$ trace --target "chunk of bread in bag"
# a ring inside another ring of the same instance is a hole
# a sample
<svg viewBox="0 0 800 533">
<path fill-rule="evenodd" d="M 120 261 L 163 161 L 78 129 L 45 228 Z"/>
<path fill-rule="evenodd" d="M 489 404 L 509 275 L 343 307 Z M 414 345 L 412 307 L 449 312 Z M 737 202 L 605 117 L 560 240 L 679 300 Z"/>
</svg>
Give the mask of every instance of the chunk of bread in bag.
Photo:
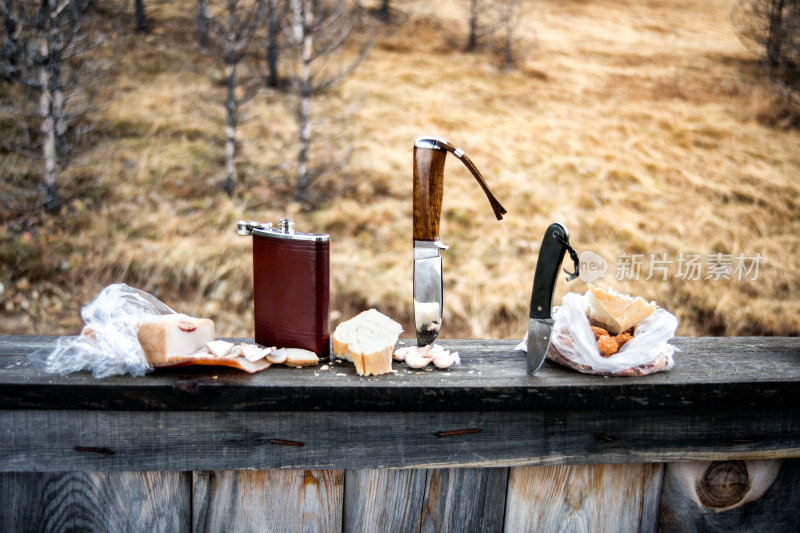
<svg viewBox="0 0 800 533">
<path fill-rule="evenodd" d="M 611 289 L 605 290 L 589 285 L 589 290 L 587 294 L 587 301 L 589 305 L 588 316 L 593 325 L 603 327 L 612 335 L 618 334 L 638 324 L 650 315 L 656 308 L 656 304 L 652 302 L 647 302 L 640 297 L 633 297 L 619 293 Z"/>
</svg>

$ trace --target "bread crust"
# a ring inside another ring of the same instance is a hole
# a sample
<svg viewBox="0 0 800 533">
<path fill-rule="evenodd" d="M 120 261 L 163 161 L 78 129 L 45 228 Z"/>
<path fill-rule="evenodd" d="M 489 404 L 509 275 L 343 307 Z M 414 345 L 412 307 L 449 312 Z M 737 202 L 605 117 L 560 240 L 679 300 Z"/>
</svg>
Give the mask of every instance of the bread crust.
<svg viewBox="0 0 800 533">
<path fill-rule="evenodd" d="M 164 366 L 168 363 L 166 351 L 165 352 L 167 330 L 169 326 L 168 321 L 153 321 L 141 324 L 137 333 L 137 338 L 143 350 L 148 363 L 153 367 Z"/>
</svg>

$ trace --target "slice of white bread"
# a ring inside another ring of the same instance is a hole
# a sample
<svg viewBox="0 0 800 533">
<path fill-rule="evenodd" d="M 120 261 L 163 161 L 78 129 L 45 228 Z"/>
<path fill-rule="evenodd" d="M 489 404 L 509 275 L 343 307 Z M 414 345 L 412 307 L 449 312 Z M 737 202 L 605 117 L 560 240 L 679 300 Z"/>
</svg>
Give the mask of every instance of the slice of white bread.
<svg viewBox="0 0 800 533">
<path fill-rule="evenodd" d="M 586 295 L 589 306 L 588 315 L 592 323 L 607 330 L 610 334 L 614 335 L 627 330 L 631 327 L 638 324 L 656 310 L 656 304 L 652 302 L 647 302 L 640 297 L 633 297 L 619 293 L 612 289 L 604 290 L 590 285 Z"/>
<path fill-rule="evenodd" d="M 403 329 L 398 323 L 374 309 L 369 309 L 344 322 L 340 323 L 333 332 L 333 352 L 337 357 L 354 362 L 358 375 L 377 375 L 392 372 L 392 355 L 393 349 Z"/>
<path fill-rule="evenodd" d="M 195 318 L 180 314 L 171 314 L 144 321 L 138 328 L 137 337 L 142 347 L 149 364 L 154 367 L 173 365 L 184 357 L 206 349 L 206 343 L 213 341 L 215 337 L 215 327 L 212 320 Z"/>
</svg>

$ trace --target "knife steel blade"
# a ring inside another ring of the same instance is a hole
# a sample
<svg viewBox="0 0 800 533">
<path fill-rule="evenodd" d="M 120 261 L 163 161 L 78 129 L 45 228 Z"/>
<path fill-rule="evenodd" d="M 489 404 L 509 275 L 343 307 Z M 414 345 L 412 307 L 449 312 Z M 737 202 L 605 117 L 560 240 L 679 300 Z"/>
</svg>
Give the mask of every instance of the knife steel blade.
<svg viewBox="0 0 800 533">
<path fill-rule="evenodd" d="M 440 251 L 444 245 L 440 243 L 424 241 L 417 241 L 414 248 L 414 304 L 415 324 L 417 340 L 419 346 L 430 344 L 436 339 L 441 327 L 443 310 L 442 261 Z"/>
<path fill-rule="evenodd" d="M 553 324 L 552 313 L 552 300 L 558 273 L 566 251 L 563 243 L 568 241 L 568 233 L 566 227 L 558 223 L 553 223 L 547 229 L 544 236 L 537 261 L 532 291 L 529 318 L 527 365 L 527 374 L 534 374 L 542 366 L 549 348 Z"/>
</svg>

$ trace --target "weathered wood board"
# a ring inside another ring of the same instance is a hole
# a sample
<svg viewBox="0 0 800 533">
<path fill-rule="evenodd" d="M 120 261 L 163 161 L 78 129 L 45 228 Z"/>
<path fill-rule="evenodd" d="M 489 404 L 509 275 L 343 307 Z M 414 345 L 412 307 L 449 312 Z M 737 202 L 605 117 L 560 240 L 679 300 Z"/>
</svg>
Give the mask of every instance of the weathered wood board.
<svg viewBox="0 0 800 533">
<path fill-rule="evenodd" d="M 52 344 L 53 337 L 0 336 L 0 531 L 348 531 L 394 531 L 429 532 L 589 530 L 605 531 L 799 531 L 800 437 L 800 340 L 786 338 L 678 339 L 675 370 L 642 378 L 610 378 L 583 375 L 549 364 L 534 376 L 526 376 L 524 355 L 513 351 L 516 341 L 441 341 L 462 354 L 463 365 L 451 371 L 410 371 L 397 364 L 397 374 L 362 378 L 346 363 L 331 363 L 327 369 L 275 369 L 253 376 L 222 368 L 160 370 L 140 378 L 121 376 L 99 380 L 84 372 L 61 377 L 41 372 L 25 361 L 31 349 Z M 722 509 L 699 504 L 693 476 L 703 478 L 704 502 L 749 493 L 753 500 Z M 761 482 L 764 493 L 751 492 Z"/>
<path fill-rule="evenodd" d="M 504 527 L 507 533 L 526 531 L 604 531 L 620 533 L 625 532 L 656 532 L 656 516 L 648 510 L 658 505 L 657 493 L 661 483 L 662 466 L 658 464 L 599 464 L 595 465 L 567 465 L 540 467 L 519 467 L 511 469 Z"/>
<path fill-rule="evenodd" d="M 482 532 L 501 532 L 504 519 L 509 468 L 450 468 L 429 470 L 420 531 L 428 533 L 447 531 Z"/>
<path fill-rule="evenodd" d="M 237 471 L 195 472 L 194 480 L 192 518 L 193 530 L 198 533 L 224 532 L 229 533 L 240 533 L 260 531 L 290 532 L 340 532 L 342 525 L 344 482 L 344 470 L 315 471 L 309 470 L 277 471 Z"/>
<path fill-rule="evenodd" d="M 344 532 L 351 533 L 377 531 L 419 531 L 428 470 L 424 469 L 406 470 L 347 470 L 345 487 Z"/>
<path fill-rule="evenodd" d="M 800 338 L 679 338 L 672 341 L 681 350 L 675 354 L 676 366 L 668 372 L 633 378 L 586 375 L 548 363 L 533 376 L 527 376 L 524 352 L 513 351 L 517 341 L 443 340 L 436 342 L 460 352 L 462 364 L 449 370 L 410 371 L 401 363 L 394 362 L 395 374 L 359 377 L 350 363 L 330 363 L 327 370 L 317 367 L 298 369 L 275 366 L 255 376 L 222 367 L 160 369 L 143 377 L 117 376 L 97 380 L 85 371 L 64 376 L 45 373 L 32 367 L 25 357 L 35 348 L 52 344 L 56 337 L 0 336 L 0 409 L 195 411 L 465 411 L 592 410 L 601 406 L 610 411 L 634 406 L 655 409 L 728 408 L 734 401 L 739 408 L 767 408 L 799 405 L 800 397 Z"/>
<path fill-rule="evenodd" d="M 699 409 L 683 412 L 653 410 L 549 412 L 433 412 L 429 413 L 373 412 L 231 412 L 0 411 L 1 440 L 0 471 L 133 470 L 329 469 L 539 465 L 554 464 L 628 463 L 737 458 L 775 458 L 800 456 L 800 410 L 783 408 L 771 412 Z"/>
<path fill-rule="evenodd" d="M 116 533 L 189 533 L 191 529 L 191 474 L 176 472 L 90 472 L 36 473 L 22 472 L 18 473 L 0 473 L 0 531 L 18 533 L 50 531 L 84 531 Z"/>
</svg>

